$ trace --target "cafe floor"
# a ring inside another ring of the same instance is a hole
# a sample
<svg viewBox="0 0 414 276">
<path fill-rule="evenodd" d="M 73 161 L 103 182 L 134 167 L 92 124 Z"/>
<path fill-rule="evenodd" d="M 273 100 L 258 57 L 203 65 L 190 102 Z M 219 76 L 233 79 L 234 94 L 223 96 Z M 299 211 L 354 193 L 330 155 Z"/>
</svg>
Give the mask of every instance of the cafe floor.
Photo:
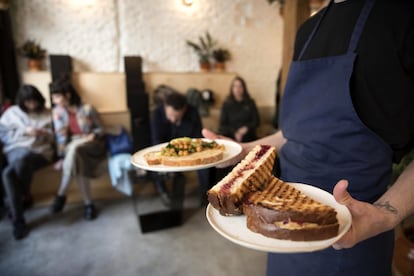
<svg viewBox="0 0 414 276">
<path fill-rule="evenodd" d="M 0 216 L 0 275 L 10 276 L 31 275 L 35 276 L 66 275 L 100 276 L 113 275 L 127 276 L 131 275 L 156 276 L 218 275 L 222 276 L 233 275 L 265 275 L 266 254 L 238 246 L 225 239 L 212 229 L 205 216 L 205 208 L 199 208 L 199 195 L 197 186 L 187 184 L 185 194 L 183 224 L 180 226 L 143 233 L 142 222 L 138 216 L 152 212 L 168 210 L 161 201 L 153 186 L 147 184 L 134 186 L 136 197 L 127 197 L 117 192 L 108 198 L 108 187 L 94 191 L 95 197 L 101 199 L 95 202 L 100 212 L 98 218 L 93 221 L 86 221 L 82 218 L 83 210 L 78 194 L 69 194 L 69 203 L 61 214 L 51 215 L 48 209 L 52 198 L 43 198 L 31 209 L 26 212 L 26 217 L 31 229 L 29 236 L 22 241 L 15 241 L 12 236 L 12 228 L 7 216 Z M 405 239 L 400 239 L 402 230 L 397 228 L 396 252 L 394 258 L 395 266 L 392 276 L 411 276 L 414 270 L 412 259 L 407 258 L 407 253 L 411 250 Z"/>
<path fill-rule="evenodd" d="M 70 203 L 60 215 L 50 215 L 47 205 L 36 206 L 25 213 L 31 229 L 29 236 L 23 240 L 17 242 L 12 238 L 10 222 L 6 216 L 0 219 L 0 275 L 12 276 L 17 275 L 95 275 L 99 276 L 112 275 L 143 275 L 147 276 L 174 275 L 265 275 L 266 254 L 238 246 L 223 238 L 211 228 L 205 216 L 205 208 L 200 208 L 197 188 L 186 189 L 184 222 L 181 226 L 145 233 L 141 232 L 140 222 L 137 218 L 137 209 L 140 214 L 165 208 L 155 194 L 142 195 L 135 201 L 128 197 L 97 201 L 96 204 L 100 211 L 99 217 L 94 221 L 86 221 L 82 218 L 83 212 L 82 205 L 78 203 Z"/>
</svg>

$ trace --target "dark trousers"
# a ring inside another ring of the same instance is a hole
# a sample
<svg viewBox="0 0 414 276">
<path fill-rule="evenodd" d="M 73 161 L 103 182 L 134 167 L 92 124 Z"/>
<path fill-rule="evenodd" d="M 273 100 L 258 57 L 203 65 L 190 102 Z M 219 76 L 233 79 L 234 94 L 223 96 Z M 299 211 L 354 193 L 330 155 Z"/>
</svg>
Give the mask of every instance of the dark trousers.
<svg viewBox="0 0 414 276">
<path fill-rule="evenodd" d="M 8 166 L 3 170 L 2 177 L 4 189 L 8 200 L 13 221 L 19 221 L 24 220 L 23 215 L 23 196 L 27 196 L 30 195 L 30 186 L 34 172 L 49 163 L 41 154 L 34 153 L 26 148 L 15 148 L 7 154 Z"/>
<path fill-rule="evenodd" d="M 5 197 L 5 193 L 4 191 L 2 178 L 0 176 L 0 209 L 4 207 L 5 206 L 4 201 Z M 5 156 L 1 151 L 0 153 L 0 171 L 3 172 L 3 170 L 7 165 L 7 161 Z"/>
<path fill-rule="evenodd" d="M 209 168 L 211 169 L 206 169 L 198 170 L 197 173 L 199 181 L 199 184 L 201 197 L 200 199 L 202 204 L 207 201 L 207 196 L 206 194 L 209 189 L 214 185 L 215 177 L 215 168 Z M 160 193 L 163 193 L 167 192 L 166 189 L 165 184 L 167 176 L 164 174 L 155 173 L 154 176 L 157 189 Z M 178 177 L 183 177 L 185 176 L 181 173 L 173 173 L 172 178 Z"/>
</svg>

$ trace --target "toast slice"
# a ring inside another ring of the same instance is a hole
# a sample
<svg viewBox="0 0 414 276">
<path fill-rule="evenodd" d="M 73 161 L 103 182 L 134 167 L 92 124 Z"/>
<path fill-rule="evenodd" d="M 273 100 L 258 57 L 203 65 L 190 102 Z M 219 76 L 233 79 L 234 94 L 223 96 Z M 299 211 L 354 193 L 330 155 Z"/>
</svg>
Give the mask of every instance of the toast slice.
<svg viewBox="0 0 414 276">
<path fill-rule="evenodd" d="M 268 145 L 258 145 L 253 148 L 239 164 L 234 167 L 232 171 L 221 180 L 207 192 L 209 202 L 223 215 L 239 215 L 243 213 L 243 209 L 242 202 L 247 193 L 253 192 L 264 188 L 271 176 L 276 155 L 276 148 Z"/>
<path fill-rule="evenodd" d="M 161 152 L 159 151 L 152 151 L 145 154 L 144 153 L 144 158 L 148 164 L 149 165 L 157 165 L 161 164 L 162 159 L 161 156 Z"/>
<path fill-rule="evenodd" d="M 275 177 L 271 177 L 269 185 L 263 191 L 259 191 L 251 194 L 245 199 L 243 206 L 243 210 L 247 217 L 247 226 L 251 231 L 259 233 L 272 238 L 283 239 L 298 241 L 309 241 L 327 239 L 337 235 L 339 227 L 335 209 L 311 198 L 292 186 Z"/>
<path fill-rule="evenodd" d="M 168 166 L 191 166 L 208 164 L 213 163 L 222 159 L 224 154 L 223 149 L 210 149 L 184 156 L 162 156 L 161 160 L 161 164 Z"/>
<path fill-rule="evenodd" d="M 213 163 L 223 159 L 225 150 L 225 146 L 214 141 L 206 141 L 200 138 L 193 139 L 188 137 L 182 137 L 173 139 L 164 147 L 159 151 L 152 151 L 147 153 L 143 156 L 148 165 L 159 165 L 161 164 L 167 166 L 193 166 Z"/>
</svg>

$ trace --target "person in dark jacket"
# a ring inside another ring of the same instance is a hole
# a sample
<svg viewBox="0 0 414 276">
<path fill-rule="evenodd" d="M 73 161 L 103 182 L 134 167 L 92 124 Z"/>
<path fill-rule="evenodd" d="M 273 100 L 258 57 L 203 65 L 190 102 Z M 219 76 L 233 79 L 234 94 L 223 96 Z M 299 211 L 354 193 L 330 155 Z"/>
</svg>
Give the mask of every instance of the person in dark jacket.
<svg viewBox="0 0 414 276">
<path fill-rule="evenodd" d="M 260 119 L 255 102 L 251 97 L 248 91 L 245 81 L 241 77 L 237 77 L 231 82 L 230 91 L 221 109 L 219 129 L 219 133 L 225 136 L 230 137 L 239 142 L 248 142 L 256 139 L 256 129 L 260 123 Z"/>
<path fill-rule="evenodd" d="M 162 105 L 160 105 L 153 111 L 151 121 L 151 130 L 152 144 L 155 145 L 169 141 L 175 138 L 184 137 L 197 138 L 201 138 L 202 123 L 197 109 L 187 103 L 186 97 L 178 92 L 167 94 Z M 201 195 L 201 205 L 205 205 L 207 201 L 206 197 L 206 193 L 210 186 L 210 169 L 197 170 L 198 175 Z M 162 175 L 157 174 L 156 179 L 156 184 L 159 191 L 164 202 L 168 203 L 169 198 Z M 183 174 L 175 174 L 175 177 L 183 177 Z"/>
</svg>

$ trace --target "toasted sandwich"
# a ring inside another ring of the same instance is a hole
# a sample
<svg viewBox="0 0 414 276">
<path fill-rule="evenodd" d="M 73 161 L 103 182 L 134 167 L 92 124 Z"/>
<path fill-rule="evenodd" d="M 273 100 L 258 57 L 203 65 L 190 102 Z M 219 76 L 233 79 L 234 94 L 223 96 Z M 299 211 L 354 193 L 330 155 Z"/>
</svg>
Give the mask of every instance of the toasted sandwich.
<svg viewBox="0 0 414 276">
<path fill-rule="evenodd" d="M 315 200 L 306 195 L 299 190 L 275 177 L 272 177 L 268 185 L 264 190 L 249 194 L 249 196 L 244 199 L 243 210 L 247 218 L 247 226 L 251 231 L 263 234 L 265 236 L 273 238 L 297 241 L 310 241 L 327 239 L 337 235 L 339 227 L 335 209 L 329 206 Z"/>
<path fill-rule="evenodd" d="M 231 172 L 227 175 L 207 192 L 209 202 L 223 215 L 241 215 L 243 212 L 243 199 L 248 193 L 263 189 L 272 175 L 273 166 L 276 155 L 276 148 L 268 145 L 257 145 L 252 149 L 240 163 L 233 168 Z"/>
</svg>

